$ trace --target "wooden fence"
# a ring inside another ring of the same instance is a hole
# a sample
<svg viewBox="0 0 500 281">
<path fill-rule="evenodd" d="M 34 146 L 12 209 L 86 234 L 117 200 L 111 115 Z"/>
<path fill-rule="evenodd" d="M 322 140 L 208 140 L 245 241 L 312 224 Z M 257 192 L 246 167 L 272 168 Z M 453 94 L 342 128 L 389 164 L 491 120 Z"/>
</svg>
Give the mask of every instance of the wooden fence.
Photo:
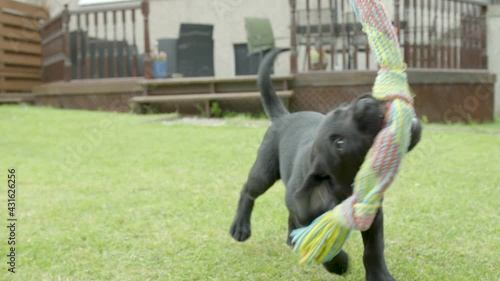
<svg viewBox="0 0 500 281">
<path fill-rule="evenodd" d="M 137 77 L 141 71 L 145 77 L 151 76 L 149 55 L 150 51 L 148 18 L 149 14 L 149 4 L 147 0 L 139 2 L 128 3 L 86 8 L 75 10 L 69 10 L 67 4 L 61 14 L 60 14 L 41 27 L 40 31 L 42 39 L 43 71 L 43 82 L 66 81 L 77 79 L 91 79 L 129 77 Z M 136 37 L 136 33 L 140 26 L 144 30 L 144 53 L 139 63 L 138 47 Z M 141 21 L 137 18 L 137 14 L 143 15 Z"/>
<path fill-rule="evenodd" d="M 41 80 L 41 39 L 38 30 L 40 20 L 48 20 L 49 16 L 47 11 L 40 7 L 14 1 L 10 0 L 0 0 L 0 100 L 12 94 L 10 93 L 30 93 L 33 86 L 40 84 Z"/>
<path fill-rule="evenodd" d="M 387 8 L 393 16 L 392 22 L 398 29 L 399 37 L 408 66 L 414 68 L 482 69 L 487 69 L 486 44 L 486 14 L 489 0 L 393 0 L 393 5 Z M 349 0 L 289 0 L 291 9 L 291 39 L 292 51 L 291 64 L 293 73 L 320 70 L 358 70 L 377 69 L 374 60 L 371 56 L 366 36 L 361 30 L 361 26 L 357 21 L 351 7 Z"/>
</svg>

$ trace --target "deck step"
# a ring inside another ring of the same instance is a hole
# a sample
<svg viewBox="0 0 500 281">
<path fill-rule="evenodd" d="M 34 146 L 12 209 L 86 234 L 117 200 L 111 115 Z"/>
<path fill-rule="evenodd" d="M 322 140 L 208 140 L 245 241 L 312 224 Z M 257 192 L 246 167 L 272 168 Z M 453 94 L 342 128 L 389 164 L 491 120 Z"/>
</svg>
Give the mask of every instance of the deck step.
<svg viewBox="0 0 500 281">
<path fill-rule="evenodd" d="M 143 96 L 136 96 L 131 98 L 130 101 L 134 103 L 160 103 L 178 101 L 200 101 L 223 100 L 228 100 L 249 99 L 260 98 L 260 92 L 241 92 L 239 93 L 222 93 L 194 94 L 172 95 L 165 95 Z M 277 96 L 285 98 L 293 96 L 293 91 L 277 91 Z"/>
<path fill-rule="evenodd" d="M 259 92 L 238 92 L 236 93 L 218 93 L 196 94 L 168 95 L 137 96 L 133 97 L 129 100 L 132 108 L 139 114 L 142 110 L 140 105 L 143 104 L 167 103 L 174 102 L 204 102 L 205 106 L 205 110 L 208 118 L 210 115 L 210 101 L 237 100 L 248 100 L 259 99 L 261 95 Z M 277 96 L 281 98 L 288 98 L 293 95 L 293 91 L 288 90 L 286 91 L 276 91 Z"/>
<path fill-rule="evenodd" d="M 33 94 L 29 93 L 0 93 L 0 104 L 13 104 L 28 103 L 32 103 L 34 102 L 34 98 Z"/>
</svg>

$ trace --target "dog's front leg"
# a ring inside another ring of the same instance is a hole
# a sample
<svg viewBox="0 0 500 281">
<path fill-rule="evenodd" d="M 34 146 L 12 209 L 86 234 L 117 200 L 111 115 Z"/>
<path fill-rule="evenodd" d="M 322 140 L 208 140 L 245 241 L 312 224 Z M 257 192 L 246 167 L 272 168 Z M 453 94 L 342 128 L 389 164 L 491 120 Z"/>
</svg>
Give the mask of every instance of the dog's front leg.
<svg viewBox="0 0 500 281">
<path fill-rule="evenodd" d="M 383 210 L 380 208 L 370 228 L 362 233 L 362 237 L 364 245 L 364 254 L 363 259 L 366 275 L 366 281 L 392 281 L 396 280 L 389 273 L 385 262 L 384 251 L 384 241 L 383 218 Z"/>
</svg>

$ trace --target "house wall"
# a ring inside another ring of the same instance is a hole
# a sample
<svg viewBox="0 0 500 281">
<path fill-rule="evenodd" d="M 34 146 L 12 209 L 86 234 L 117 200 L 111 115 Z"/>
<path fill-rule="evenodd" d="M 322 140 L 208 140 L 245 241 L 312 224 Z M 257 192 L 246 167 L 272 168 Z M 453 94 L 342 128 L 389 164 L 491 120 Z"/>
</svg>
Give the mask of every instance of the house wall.
<svg viewBox="0 0 500 281">
<path fill-rule="evenodd" d="M 150 36 L 151 46 L 155 47 L 159 38 L 178 38 L 180 23 L 214 24 L 215 64 L 215 77 L 229 77 L 235 74 L 235 66 L 233 44 L 246 43 L 246 36 L 244 24 L 244 17 L 265 17 L 270 18 L 272 24 L 277 46 L 287 48 L 290 44 L 290 14 L 289 1 L 283 0 L 276 1 L 262 0 L 207 0 L 203 1 L 195 0 L 150 0 Z M 38 2 L 46 6 L 50 10 L 52 17 L 58 14 L 63 10 L 64 4 L 68 4 L 70 10 L 79 9 L 78 0 L 23 0 L 25 1 Z M 289 56 L 285 54 L 279 57 L 275 66 L 275 73 L 279 75 L 290 73 Z M 299 71 L 306 71 L 306 51 L 304 46 L 298 48 L 299 55 L 298 64 Z M 142 25 L 139 23 L 136 31 L 139 53 L 144 51 Z M 361 70 L 365 69 L 366 62 L 364 53 L 358 53 L 358 65 Z M 383 0 L 392 19 L 393 16 L 393 0 Z M 306 0 L 297 0 L 297 10 L 306 10 Z M 338 70 L 342 69 L 340 53 L 335 59 L 334 69 Z M 310 1 L 310 9 L 314 12 L 317 8 L 317 1 Z M 372 58 L 369 69 L 375 69 L 376 65 Z M 118 39 L 122 38 L 122 29 L 118 27 Z M 322 1 L 322 8 L 327 9 L 328 1 Z M 131 29 L 127 26 L 127 35 L 130 40 Z M 311 17 L 311 24 L 317 23 L 317 18 Z M 337 47 L 341 47 L 341 40 L 336 40 Z M 112 34 L 111 25 L 108 29 L 108 34 Z M 76 24 L 72 21 L 71 28 L 75 28 Z M 103 32 L 102 25 L 99 31 L 102 36 Z M 351 10 L 350 6 L 346 5 L 347 10 Z M 325 59 L 330 65 L 330 58 Z M 91 26 L 91 33 L 95 30 Z M 325 12 L 324 16 L 329 17 Z"/>
<path fill-rule="evenodd" d="M 240 0 L 150 0 L 150 40 L 152 49 L 157 45 L 157 40 L 161 38 L 178 38 L 180 23 L 191 23 L 210 24 L 214 25 L 214 46 L 215 76 L 220 77 L 227 77 L 234 76 L 235 68 L 233 44 L 246 43 L 246 35 L 244 23 L 244 17 L 268 17 L 271 21 L 277 45 L 283 47 L 289 46 L 290 34 L 288 26 L 290 21 L 288 1 L 252 0 L 254 1 Z M 61 12 L 65 4 L 69 5 L 69 10 L 78 8 L 78 0 L 46 0 L 46 4 L 53 16 Z M 289 56 L 283 55 L 278 59 L 275 69 L 275 74 L 289 74 Z M 143 52 L 144 33 L 142 31 L 142 24 L 138 24 L 136 33 L 139 52 Z M 130 39 L 132 30 L 128 28 L 126 37 Z M 119 27 L 118 38 L 122 35 Z M 112 34 L 110 28 L 107 34 Z M 142 16 L 138 17 L 142 21 Z"/>
</svg>

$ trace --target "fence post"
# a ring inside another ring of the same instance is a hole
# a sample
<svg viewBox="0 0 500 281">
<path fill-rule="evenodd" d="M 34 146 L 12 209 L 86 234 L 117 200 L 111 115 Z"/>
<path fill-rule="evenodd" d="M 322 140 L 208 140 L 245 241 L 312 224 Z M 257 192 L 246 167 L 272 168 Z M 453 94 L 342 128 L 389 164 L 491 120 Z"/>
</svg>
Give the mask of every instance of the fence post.
<svg viewBox="0 0 500 281">
<path fill-rule="evenodd" d="M 144 61 L 144 78 L 149 79 L 153 78 L 152 77 L 151 63 L 150 50 L 150 46 L 149 25 L 149 0 L 143 0 L 141 6 L 141 8 L 144 20 L 144 45 L 145 49 L 144 50 L 145 54 Z"/>
<path fill-rule="evenodd" d="M 296 0 L 289 0 L 289 2 L 291 10 L 291 20 L 290 33 L 291 31 L 290 42 L 291 51 L 290 60 L 290 67 L 292 75 L 297 73 L 297 36 L 296 15 Z"/>
<path fill-rule="evenodd" d="M 72 77 L 72 65 L 70 57 L 70 45 L 69 30 L 69 26 L 70 16 L 68 8 L 68 4 L 65 4 L 64 7 L 62 18 L 63 23 L 62 24 L 64 35 L 63 56 L 64 54 L 64 67 L 63 80 L 66 81 L 70 81 Z"/>
</svg>

